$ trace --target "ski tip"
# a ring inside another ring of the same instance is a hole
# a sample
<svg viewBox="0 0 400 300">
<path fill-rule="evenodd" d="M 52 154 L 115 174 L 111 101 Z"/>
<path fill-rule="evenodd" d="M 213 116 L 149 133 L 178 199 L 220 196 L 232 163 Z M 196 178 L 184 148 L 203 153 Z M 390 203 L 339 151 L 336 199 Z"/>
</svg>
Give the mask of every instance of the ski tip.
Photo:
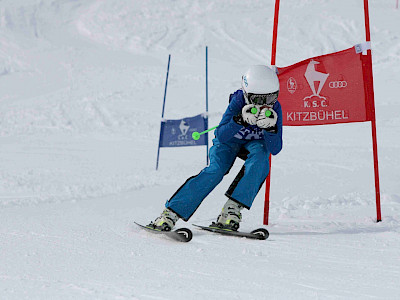
<svg viewBox="0 0 400 300">
<path fill-rule="evenodd" d="M 178 235 L 180 241 L 184 242 L 188 242 L 192 240 L 193 234 L 191 230 L 187 228 L 180 228 L 173 231 L 174 232 Z"/>
<path fill-rule="evenodd" d="M 269 237 L 269 233 L 267 229 L 263 228 L 258 228 L 258 229 L 251 231 L 251 234 L 255 235 L 261 240 L 265 240 Z"/>
<path fill-rule="evenodd" d="M 134 224 L 147 231 L 150 232 L 164 235 L 174 240 L 181 242 L 188 242 L 192 240 L 193 235 L 191 230 L 187 228 L 180 228 L 175 230 L 169 231 L 164 231 L 157 229 L 154 228 L 149 225 L 145 226 L 134 221 Z"/>
</svg>

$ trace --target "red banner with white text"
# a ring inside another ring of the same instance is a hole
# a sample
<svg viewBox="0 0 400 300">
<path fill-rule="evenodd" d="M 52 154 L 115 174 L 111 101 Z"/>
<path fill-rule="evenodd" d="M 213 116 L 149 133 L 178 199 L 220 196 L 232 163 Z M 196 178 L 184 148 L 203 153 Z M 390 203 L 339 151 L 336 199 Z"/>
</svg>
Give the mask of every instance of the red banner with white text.
<svg viewBox="0 0 400 300">
<path fill-rule="evenodd" d="M 349 49 L 334 53 L 308 59 L 287 67 L 277 69 L 280 83 L 280 88 L 279 101 L 282 105 L 283 117 L 283 125 L 290 126 L 318 125 L 370 121 L 370 113 L 368 97 L 371 92 L 364 80 L 366 69 L 364 55 L 355 46 Z"/>
</svg>

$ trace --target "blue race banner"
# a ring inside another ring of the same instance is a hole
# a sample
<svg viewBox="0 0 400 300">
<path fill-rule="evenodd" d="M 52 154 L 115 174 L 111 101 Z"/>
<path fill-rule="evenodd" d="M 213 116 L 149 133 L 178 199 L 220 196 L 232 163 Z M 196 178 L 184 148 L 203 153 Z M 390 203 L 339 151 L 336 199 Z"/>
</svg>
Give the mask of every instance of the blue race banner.
<svg viewBox="0 0 400 300">
<path fill-rule="evenodd" d="M 169 55 L 167 69 L 165 86 L 163 104 L 162 110 L 159 142 L 157 152 L 156 170 L 158 170 L 160 150 L 161 147 L 176 147 L 199 146 L 206 145 L 206 152 L 207 164 L 209 163 L 208 142 L 208 132 L 206 133 L 208 129 L 208 47 L 206 47 L 206 113 L 200 114 L 193 117 L 186 118 L 175 120 L 168 120 L 164 119 L 164 115 L 168 82 L 171 55 Z M 193 132 L 197 132 L 196 139 L 192 138 Z"/>
<path fill-rule="evenodd" d="M 203 113 L 198 115 L 193 117 L 180 119 L 176 120 L 163 120 L 161 124 L 161 133 L 160 138 L 159 147 L 175 147 L 194 146 L 207 145 L 208 134 L 204 134 L 199 137 L 201 138 L 195 141 L 192 137 L 192 132 L 201 132 L 207 130 L 207 117 L 205 117 Z"/>
</svg>

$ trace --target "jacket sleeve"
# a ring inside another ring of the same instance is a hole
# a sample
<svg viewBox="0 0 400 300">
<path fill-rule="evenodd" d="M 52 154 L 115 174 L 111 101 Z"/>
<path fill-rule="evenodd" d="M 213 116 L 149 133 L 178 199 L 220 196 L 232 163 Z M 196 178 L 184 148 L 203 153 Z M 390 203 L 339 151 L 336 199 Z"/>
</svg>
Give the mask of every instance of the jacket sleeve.
<svg viewBox="0 0 400 300">
<path fill-rule="evenodd" d="M 233 138 L 236 133 L 238 133 L 243 126 L 236 123 L 233 119 L 233 117 L 240 113 L 242 109 L 242 103 L 238 99 L 235 94 L 230 96 L 231 100 L 228 107 L 223 116 L 218 128 L 217 128 L 215 133 L 218 140 L 222 143 L 226 142 Z"/>
<path fill-rule="evenodd" d="M 277 154 L 281 151 L 283 143 L 282 142 L 282 111 L 281 106 L 279 102 L 276 102 L 276 103 L 273 108 L 276 112 L 278 116 L 277 125 L 277 133 L 267 132 L 269 131 L 264 130 L 264 140 L 266 141 L 267 145 L 268 148 L 272 155 L 276 155 Z"/>
</svg>

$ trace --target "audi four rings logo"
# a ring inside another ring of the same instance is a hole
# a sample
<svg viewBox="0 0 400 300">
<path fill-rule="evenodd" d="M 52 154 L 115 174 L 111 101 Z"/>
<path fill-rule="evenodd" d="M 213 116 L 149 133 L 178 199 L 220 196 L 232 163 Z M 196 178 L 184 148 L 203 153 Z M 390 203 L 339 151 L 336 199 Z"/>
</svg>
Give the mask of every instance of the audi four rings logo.
<svg viewBox="0 0 400 300">
<path fill-rule="evenodd" d="M 348 86 L 347 81 L 333 81 L 329 82 L 329 87 L 334 89 L 339 88 L 344 88 Z"/>
</svg>

